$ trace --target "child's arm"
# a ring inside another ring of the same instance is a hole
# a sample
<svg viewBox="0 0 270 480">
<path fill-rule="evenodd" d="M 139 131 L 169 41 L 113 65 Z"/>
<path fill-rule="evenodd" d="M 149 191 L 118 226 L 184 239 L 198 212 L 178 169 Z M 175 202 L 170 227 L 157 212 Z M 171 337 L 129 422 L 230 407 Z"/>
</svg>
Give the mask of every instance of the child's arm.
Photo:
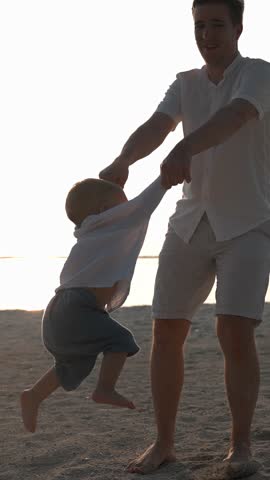
<svg viewBox="0 0 270 480">
<path fill-rule="evenodd" d="M 97 215 L 91 215 L 84 220 L 80 228 L 75 228 L 74 234 L 77 238 L 97 230 L 105 232 L 108 228 L 110 230 L 115 230 L 124 226 L 124 228 L 129 227 L 135 222 L 143 220 L 149 220 L 151 215 L 158 205 L 166 192 L 166 188 L 161 185 L 161 179 L 160 176 L 158 178 L 136 197 L 126 202 L 120 204 Z"/>
<path fill-rule="evenodd" d="M 161 178 L 160 176 L 137 196 L 128 202 L 134 205 L 134 209 L 139 211 L 143 213 L 147 216 L 150 217 L 159 204 L 167 190 L 161 184 Z"/>
</svg>

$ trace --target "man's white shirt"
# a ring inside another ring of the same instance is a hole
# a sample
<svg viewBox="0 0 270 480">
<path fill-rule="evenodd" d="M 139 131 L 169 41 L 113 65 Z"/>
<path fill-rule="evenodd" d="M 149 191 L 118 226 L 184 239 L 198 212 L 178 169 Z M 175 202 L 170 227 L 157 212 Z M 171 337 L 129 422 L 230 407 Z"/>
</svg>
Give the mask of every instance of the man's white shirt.
<svg viewBox="0 0 270 480">
<path fill-rule="evenodd" d="M 270 218 L 270 64 L 262 60 L 245 58 L 239 54 L 224 73 L 223 79 L 217 85 L 210 81 L 205 67 L 177 74 L 176 78 L 156 110 L 169 116 L 177 123 L 182 122 L 184 136 L 188 135 L 208 121 L 217 111 L 226 106 L 234 99 L 246 99 L 258 110 L 258 119 L 253 119 L 246 124 L 224 143 L 193 156 L 191 164 L 192 182 L 183 184 L 183 197 L 177 204 L 175 213 L 170 217 L 170 224 L 176 232 L 185 242 L 189 241 L 205 211 L 218 242 L 223 241 L 240 235 L 256 227 Z"/>
<path fill-rule="evenodd" d="M 137 259 L 143 244 L 151 215 L 160 202 L 166 191 L 161 185 L 160 176 L 154 182 L 135 198 L 96 215 L 90 215 L 84 220 L 79 228 L 75 227 L 74 235 L 77 241 L 71 250 L 60 275 L 60 285 L 56 290 L 56 292 L 62 289 L 78 287 L 110 287 L 116 284 L 116 288 L 113 297 L 107 307 L 107 311 L 112 311 L 120 307 L 124 302 L 128 294 Z"/>
</svg>

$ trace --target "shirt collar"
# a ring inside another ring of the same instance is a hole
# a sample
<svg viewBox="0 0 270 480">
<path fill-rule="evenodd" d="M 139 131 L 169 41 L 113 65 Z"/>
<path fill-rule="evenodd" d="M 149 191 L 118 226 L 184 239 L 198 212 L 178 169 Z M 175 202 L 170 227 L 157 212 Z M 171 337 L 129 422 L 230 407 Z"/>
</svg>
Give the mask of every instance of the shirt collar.
<svg viewBox="0 0 270 480">
<path fill-rule="evenodd" d="M 225 70 L 223 75 L 223 79 L 225 79 L 229 74 L 233 72 L 241 61 L 243 57 L 242 57 L 240 53 L 238 52 L 237 56 L 235 58 L 232 62 Z"/>
<path fill-rule="evenodd" d="M 215 87 L 219 87 L 232 72 L 235 71 L 239 64 L 242 62 L 243 58 L 239 52 L 235 58 L 231 63 L 224 71 L 223 77 L 218 84 L 216 84 L 209 79 L 207 72 L 206 65 L 203 66 L 203 70 L 204 74 L 207 79 L 209 83 Z"/>
</svg>

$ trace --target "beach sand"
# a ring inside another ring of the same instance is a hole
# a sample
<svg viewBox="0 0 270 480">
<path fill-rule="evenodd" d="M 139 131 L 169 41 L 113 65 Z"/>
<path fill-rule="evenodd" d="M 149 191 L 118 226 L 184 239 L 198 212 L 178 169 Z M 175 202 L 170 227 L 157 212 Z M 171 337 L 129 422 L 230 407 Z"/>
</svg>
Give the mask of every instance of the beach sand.
<svg viewBox="0 0 270 480">
<path fill-rule="evenodd" d="M 40 335 L 40 323 L 42 312 L 10 311 L 0 311 L 1 341 L 0 350 L 1 372 L 0 417 L 0 480 L 111 480 L 134 479 L 142 477 L 124 472 L 127 462 L 146 448 L 155 439 L 155 430 L 149 378 L 149 357 L 151 341 L 150 306 L 121 308 L 113 316 L 133 331 L 141 348 L 139 354 L 128 360 L 118 385 L 119 391 L 131 398 L 142 411 L 135 411 L 98 406 L 86 397 L 93 391 L 100 359 L 91 375 L 76 392 L 67 393 L 62 390 L 57 391 L 42 405 L 37 433 L 33 434 L 25 432 L 21 421 L 18 401 L 21 390 L 29 386 L 52 365 L 52 359 L 41 344 Z M 144 475 L 144 479 L 171 480 L 198 480 L 219 479 L 212 475 L 213 467 L 220 462 L 227 452 L 230 429 L 230 419 L 224 391 L 223 372 L 223 360 L 215 334 L 214 305 L 204 305 L 196 317 L 186 347 L 186 376 L 176 434 L 177 463 L 161 467 L 155 475 Z M 263 324 L 257 329 L 257 341 L 261 363 L 261 389 L 253 425 L 254 454 L 263 465 L 261 471 L 249 478 L 255 480 L 270 479 L 270 305 L 266 305 Z"/>
</svg>

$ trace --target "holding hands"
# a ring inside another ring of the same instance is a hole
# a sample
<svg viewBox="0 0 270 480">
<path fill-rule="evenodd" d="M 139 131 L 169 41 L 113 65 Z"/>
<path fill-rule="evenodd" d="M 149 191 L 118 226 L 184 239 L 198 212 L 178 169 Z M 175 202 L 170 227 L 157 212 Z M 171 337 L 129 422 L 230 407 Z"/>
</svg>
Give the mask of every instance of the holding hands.
<svg viewBox="0 0 270 480">
<path fill-rule="evenodd" d="M 164 160 L 160 166 L 161 182 L 164 188 L 168 189 L 175 185 L 183 183 L 185 181 L 190 184 L 191 180 L 191 171 L 190 173 L 192 155 L 184 139 L 175 146 Z M 126 155 L 120 154 L 113 162 L 98 174 L 101 179 L 110 181 L 119 185 L 123 188 L 128 178 L 130 162 Z"/>
<path fill-rule="evenodd" d="M 177 144 L 164 160 L 160 166 L 161 178 L 161 182 L 164 187 L 168 189 L 175 185 L 183 183 L 185 181 L 190 184 L 191 180 L 191 160 L 192 156 L 185 142 L 182 141 Z"/>
<path fill-rule="evenodd" d="M 99 174 L 99 178 L 103 179 L 104 180 L 110 181 L 119 185 L 123 188 L 128 178 L 129 170 L 129 165 L 125 156 L 121 155 L 115 159 L 110 165 L 102 170 Z"/>
</svg>

